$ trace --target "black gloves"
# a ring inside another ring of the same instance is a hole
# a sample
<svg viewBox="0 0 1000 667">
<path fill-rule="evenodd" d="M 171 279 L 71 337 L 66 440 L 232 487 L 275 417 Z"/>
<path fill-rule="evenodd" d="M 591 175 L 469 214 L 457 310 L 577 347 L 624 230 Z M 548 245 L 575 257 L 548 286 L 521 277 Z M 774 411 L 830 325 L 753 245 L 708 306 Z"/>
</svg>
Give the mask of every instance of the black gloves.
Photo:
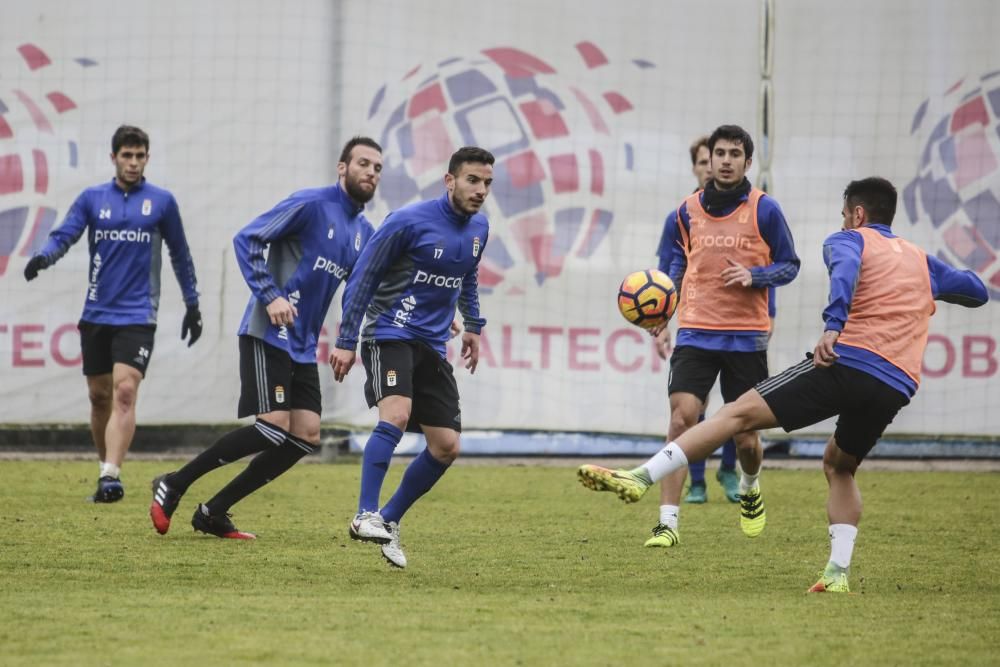
<svg viewBox="0 0 1000 667">
<path fill-rule="evenodd" d="M 34 255 L 29 261 L 25 267 L 24 274 L 26 280 L 30 281 L 37 277 L 39 271 L 48 267 L 49 265 L 47 258 L 42 255 Z"/>
<path fill-rule="evenodd" d="M 188 337 L 189 332 L 188 348 L 200 338 L 203 329 L 202 318 L 198 305 L 187 306 L 187 311 L 183 320 L 181 336 L 182 340 Z"/>
</svg>

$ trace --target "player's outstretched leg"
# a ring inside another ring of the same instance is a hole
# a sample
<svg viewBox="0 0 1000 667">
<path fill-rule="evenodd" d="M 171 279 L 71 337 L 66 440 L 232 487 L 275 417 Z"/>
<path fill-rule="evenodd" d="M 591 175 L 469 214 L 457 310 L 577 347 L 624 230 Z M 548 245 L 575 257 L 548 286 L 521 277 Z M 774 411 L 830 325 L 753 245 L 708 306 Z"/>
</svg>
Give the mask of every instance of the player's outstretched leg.
<svg viewBox="0 0 1000 667">
<path fill-rule="evenodd" d="M 587 488 L 597 491 L 612 491 L 625 503 L 634 503 L 641 499 L 652 484 L 652 480 L 642 467 L 631 470 L 614 470 L 591 464 L 584 464 L 578 469 L 577 474 L 579 481 Z"/>
<path fill-rule="evenodd" d="M 153 525 L 157 532 L 162 535 L 168 532 L 173 515 L 183 494 L 169 485 L 167 481 L 169 473 L 165 473 L 155 478 L 152 482 L 152 500 L 149 511 Z"/>
<path fill-rule="evenodd" d="M 256 539 L 256 535 L 238 530 L 230 519 L 231 515 L 227 513 L 217 514 L 211 514 L 206 504 L 199 504 L 192 518 L 192 525 L 195 530 L 221 538 L 232 539 L 251 540 Z"/>
</svg>

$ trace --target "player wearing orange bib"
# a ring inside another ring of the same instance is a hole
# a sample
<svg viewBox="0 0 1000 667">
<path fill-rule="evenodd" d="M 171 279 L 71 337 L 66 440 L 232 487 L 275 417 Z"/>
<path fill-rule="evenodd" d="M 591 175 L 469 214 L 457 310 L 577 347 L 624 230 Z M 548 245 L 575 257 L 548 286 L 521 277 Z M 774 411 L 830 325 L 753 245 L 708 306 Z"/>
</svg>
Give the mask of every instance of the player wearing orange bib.
<svg viewBox="0 0 1000 667">
<path fill-rule="evenodd" d="M 718 378 L 724 402 L 733 401 L 768 375 L 766 353 L 770 330 L 769 289 L 789 283 L 798 274 L 799 262 L 785 217 L 775 199 L 752 187 L 745 175 L 752 163 L 753 141 L 747 132 L 734 124 L 718 127 L 708 139 L 711 176 L 702 190 L 688 196 L 676 212 L 676 242 L 672 245 L 668 272 L 680 292 L 676 345 L 671 355 L 668 388 L 671 414 L 667 440 L 673 440 L 697 423 L 713 385 Z M 734 437 L 742 470 L 739 486 L 742 530 L 750 537 L 762 532 L 766 520 L 758 479 L 763 454 L 757 434 L 749 431 Z M 645 546 L 671 547 L 679 542 L 679 507 L 686 469 L 663 483 L 659 521 Z"/>
<path fill-rule="evenodd" d="M 807 359 L 760 383 L 707 420 L 682 434 L 639 468 L 627 472 L 586 465 L 578 470 L 579 479 L 590 489 L 615 491 L 626 502 L 638 501 L 653 482 L 686 467 L 688 460 L 703 459 L 732 434 L 779 426 L 789 432 L 839 415 L 835 431 L 825 448 L 823 464 L 829 487 L 827 507 L 831 548 L 829 563 L 809 592 L 849 592 L 848 573 L 862 509 L 861 496 L 855 481 L 856 470 L 895 416 L 916 392 L 935 299 L 974 308 L 985 304 L 989 297 L 985 285 L 973 272 L 956 270 L 890 231 L 898 197 L 895 188 L 885 179 L 873 177 L 851 182 L 844 191 L 843 230 L 827 237 L 823 250 L 830 277 L 829 302 L 823 313 L 825 330 Z"/>
</svg>

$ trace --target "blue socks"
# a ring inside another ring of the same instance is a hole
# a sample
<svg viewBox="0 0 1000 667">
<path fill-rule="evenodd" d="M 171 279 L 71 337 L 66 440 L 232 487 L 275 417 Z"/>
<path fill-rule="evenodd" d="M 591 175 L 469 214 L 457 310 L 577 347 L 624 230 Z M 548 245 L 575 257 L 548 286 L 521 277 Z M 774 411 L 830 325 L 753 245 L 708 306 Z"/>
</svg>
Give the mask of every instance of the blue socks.
<svg viewBox="0 0 1000 667">
<path fill-rule="evenodd" d="M 432 488 L 445 473 L 450 466 L 439 462 L 430 453 L 426 447 L 411 463 L 407 468 L 397 490 L 381 512 L 383 519 L 387 522 L 399 522 L 408 509 L 423 495 Z"/>
<path fill-rule="evenodd" d="M 724 443 L 722 452 L 721 467 L 723 468 L 734 469 L 736 464 L 737 455 L 736 454 L 736 446 L 734 441 L 731 439 Z"/>
<path fill-rule="evenodd" d="M 377 511 L 379 507 L 380 491 L 392 457 L 394 450 L 402 438 L 403 432 L 391 423 L 384 421 L 379 421 L 368 440 L 363 453 L 361 481 L 358 512 Z"/>
</svg>

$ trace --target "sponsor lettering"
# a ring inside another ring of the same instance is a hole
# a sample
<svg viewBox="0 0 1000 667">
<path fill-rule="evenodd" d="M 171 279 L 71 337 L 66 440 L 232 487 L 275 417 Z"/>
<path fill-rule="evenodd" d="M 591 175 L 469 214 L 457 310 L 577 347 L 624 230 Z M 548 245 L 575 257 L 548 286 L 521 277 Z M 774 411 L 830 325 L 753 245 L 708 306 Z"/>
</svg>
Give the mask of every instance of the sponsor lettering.
<svg viewBox="0 0 1000 667">
<path fill-rule="evenodd" d="M 666 372 L 667 364 L 657 355 L 654 339 L 636 327 L 627 326 L 610 330 L 588 327 L 502 325 L 491 330 L 484 329 L 480 341 L 480 364 L 488 368 L 541 370 L 566 369 L 573 372 L 625 374 Z M 82 362 L 78 329 L 75 321 L 53 325 L 35 322 L 0 323 L 0 367 L 79 367 Z M 988 333 L 970 334 L 960 335 L 930 334 L 922 371 L 924 381 L 946 377 L 986 380 L 1000 376 L 1000 337 Z M 327 362 L 336 333 L 331 337 L 325 326 L 320 333 L 317 349 L 317 361 Z M 451 361 L 458 357 L 461 342 L 457 339 L 448 344 L 448 356 Z M 775 367 L 772 372 L 783 370 Z"/>
<path fill-rule="evenodd" d="M 430 273 L 418 269 L 414 280 L 414 284 L 427 284 L 442 288 L 458 289 L 462 287 L 463 281 L 463 277 L 452 277 Z"/>
<path fill-rule="evenodd" d="M 750 239 L 743 236 L 733 236 L 721 235 L 692 235 L 691 240 L 692 248 L 709 247 L 718 247 L 736 249 L 751 249 Z"/>
<path fill-rule="evenodd" d="M 127 242 L 151 243 L 151 232 L 131 229 L 99 229 L 94 232 L 94 239 L 95 243 L 105 240 Z"/>
<path fill-rule="evenodd" d="M 322 256 L 318 256 L 315 261 L 313 268 L 314 271 L 323 271 L 333 275 L 342 281 L 348 274 L 349 270 L 342 267 L 335 262 Z"/>
</svg>

